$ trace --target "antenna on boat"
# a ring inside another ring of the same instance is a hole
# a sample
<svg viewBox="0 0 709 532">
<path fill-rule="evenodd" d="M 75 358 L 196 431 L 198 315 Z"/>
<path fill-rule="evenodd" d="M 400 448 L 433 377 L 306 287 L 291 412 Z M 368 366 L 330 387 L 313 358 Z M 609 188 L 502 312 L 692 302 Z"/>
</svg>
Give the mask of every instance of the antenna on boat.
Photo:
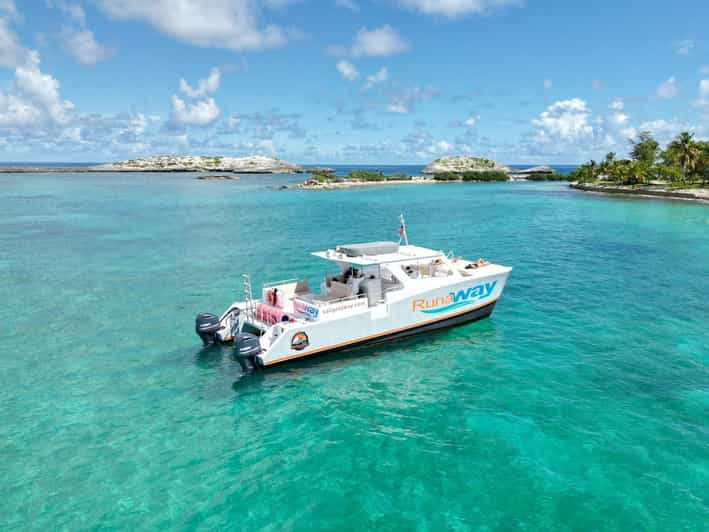
<svg viewBox="0 0 709 532">
<path fill-rule="evenodd" d="M 401 244 L 403 238 L 404 243 L 408 246 L 409 245 L 407 232 L 406 229 L 404 217 L 402 212 L 399 218 L 400 218 L 399 237 L 399 244 Z"/>
</svg>

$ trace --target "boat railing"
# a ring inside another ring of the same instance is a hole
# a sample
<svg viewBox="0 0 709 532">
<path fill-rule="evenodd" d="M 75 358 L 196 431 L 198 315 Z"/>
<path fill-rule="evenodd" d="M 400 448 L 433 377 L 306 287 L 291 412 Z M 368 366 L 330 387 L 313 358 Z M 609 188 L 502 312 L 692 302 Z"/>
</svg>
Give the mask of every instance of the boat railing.
<svg viewBox="0 0 709 532">
<path fill-rule="evenodd" d="M 263 284 L 263 288 L 268 288 L 285 285 L 289 284 L 298 283 L 300 279 L 293 278 L 292 279 L 288 279 L 266 283 Z"/>
</svg>

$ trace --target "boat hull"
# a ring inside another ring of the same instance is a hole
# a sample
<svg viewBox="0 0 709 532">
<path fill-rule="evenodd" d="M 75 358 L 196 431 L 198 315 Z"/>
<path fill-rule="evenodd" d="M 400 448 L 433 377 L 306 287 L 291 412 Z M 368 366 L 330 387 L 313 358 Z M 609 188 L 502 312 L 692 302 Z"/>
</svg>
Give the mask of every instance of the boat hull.
<svg viewBox="0 0 709 532">
<path fill-rule="evenodd" d="M 468 279 L 437 279 L 438 285 L 425 290 L 399 290 L 388 293 L 385 302 L 369 308 L 357 308 L 320 320 L 273 326 L 262 339 L 263 352 L 256 359 L 258 364 L 266 366 L 304 357 L 398 337 L 475 320 L 489 315 L 502 294 L 510 269 L 502 267 L 490 268 L 485 274 Z"/>
<path fill-rule="evenodd" d="M 270 362 L 265 364 L 261 363 L 262 366 L 274 366 L 296 361 L 306 357 L 322 355 L 380 344 L 420 334 L 467 324 L 489 317 L 493 311 L 497 300 L 480 307 L 462 312 L 456 315 L 448 316 L 422 324 L 412 326 L 403 330 L 379 334 L 370 338 L 358 339 L 348 343 L 324 348 Z"/>
</svg>

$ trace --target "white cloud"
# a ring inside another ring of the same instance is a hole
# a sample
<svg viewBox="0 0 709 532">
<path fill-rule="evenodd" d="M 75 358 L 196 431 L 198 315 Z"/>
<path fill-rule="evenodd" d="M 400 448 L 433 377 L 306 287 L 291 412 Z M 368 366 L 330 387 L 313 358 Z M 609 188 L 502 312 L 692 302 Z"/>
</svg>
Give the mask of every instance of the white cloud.
<svg viewBox="0 0 709 532">
<path fill-rule="evenodd" d="M 349 81 L 353 81 L 359 78 L 359 73 L 355 66 L 350 62 L 345 60 L 341 60 L 336 63 L 336 68 L 339 72 L 343 78 Z"/>
<path fill-rule="evenodd" d="M 685 40 L 676 41 L 673 45 L 676 54 L 681 55 L 689 55 L 695 47 L 695 42 L 690 39 L 683 39 Z"/>
<path fill-rule="evenodd" d="M 624 101 L 618 98 L 616 98 L 609 103 L 608 107 L 613 110 L 618 111 L 622 111 L 624 108 Z"/>
<path fill-rule="evenodd" d="M 101 44 L 97 42 L 92 31 L 87 29 L 83 29 L 75 31 L 69 31 L 64 34 L 64 47 L 67 52 L 78 61 L 83 64 L 89 66 L 93 66 L 112 57 L 115 53 L 115 49 Z"/>
<path fill-rule="evenodd" d="M 220 114 L 220 110 L 214 98 L 207 96 L 218 90 L 220 83 L 220 69 L 215 67 L 210 70 L 208 77 L 198 80 L 197 87 L 193 87 L 182 77 L 179 82 L 179 91 L 193 101 L 187 102 L 177 95 L 171 96 L 172 107 L 170 123 L 177 126 L 207 126 L 215 122 Z"/>
<path fill-rule="evenodd" d="M 68 121 L 69 113 L 74 107 L 70 101 L 62 100 L 60 93 L 60 83 L 50 75 L 42 73 L 39 67 L 40 62 L 38 52 L 29 50 L 26 63 L 15 68 L 15 77 L 14 90 L 6 93 L 0 90 L 0 127 L 21 128 L 32 126 L 41 126 L 45 124 L 62 124 Z"/>
<path fill-rule="evenodd" d="M 215 67 L 210 70 L 208 77 L 200 79 L 196 88 L 194 88 L 183 78 L 180 79 L 179 85 L 180 91 L 189 97 L 194 99 L 203 97 L 218 90 L 220 83 L 220 69 Z"/>
<path fill-rule="evenodd" d="M 382 67 L 375 73 L 366 77 L 366 83 L 364 86 L 365 89 L 368 89 L 374 86 L 387 80 L 388 78 L 388 71 L 387 67 Z"/>
<path fill-rule="evenodd" d="M 9 27 L 6 19 L 0 17 L 0 66 L 5 67 L 13 68 L 27 61 L 28 57 L 28 50 L 20 45 L 14 32 Z"/>
<path fill-rule="evenodd" d="M 676 81 L 674 77 L 670 77 L 659 85 L 656 91 L 657 97 L 661 99 L 669 99 L 673 98 L 677 95 L 678 91 L 678 87 Z"/>
<path fill-rule="evenodd" d="M 399 3 L 405 7 L 413 9 L 425 14 L 434 15 L 440 15 L 452 18 L 463 15 L 485 13 L 498 8 L 521 5 L 523 0 L 399 0 Z"/>
<path fill-rule="evenodd" d="M 164 33 L 181 41 L 202 47 L 223 48 L 238 51 L 280 47 L 286 43 L 286 33 L 279 27 L 274 25 L 260 26 L 256 17 L 257 10 L 251 0 L 211 0 L 207 3 L 201 0 L 149 0 L 99 0 L 99 5 L 111 16 L 118 19 L 144 21 Z"/>
<path fill-rule="evenodd" d="M 80 4 L 59 0 L 46 0 L 49 7 L 58 9 L 66 15 L 68 22 L 60 35 L 64 50 L 80 63 L 89 66 L 93 66 L 112 57 L 116 52 L 115 48 L 104 45 L 98 42 L 94 33 L 87 26 L 86 15 L 84 9 Z"/>
<path fill-rule="evenodd" d="M 404 114 L 409 113 L 410 109 L 407 103 L 401 100 L 394 100 L 387 106 L 386 110 L 391 113 Z"/>
<path fill-rule="evenodd" d="M 477 123 L 477 117 L 470 117 L 464 121 L 464 125 L 468 128 L 470 128 L 474 127 Z"/>
<path fill-rule="evenodd" d="M 406 52 L 410 47 L 409 43 L 404 40 L 396 30 L 389 25 L 386 25 L 370 30 L 365 27 L 358 30 L 350 47 L 334 46 L 329 48 L 330 53 L 337 55 L 347 55 L 355 57 L 361 57 L 365 56 L 374 57 L 384 57 Z"/>
<path fill-rule="evenodd" d="M 537 126 L 536 139 L 543 142 L 557 140 L 565 142 L 573 142 L 583 138 L 592 137 L 594 132 L 589 122 L 590 112 L 585 101 L 578 98 L 558 101 L 548 106 L 546 110 L 540 114 L 539 118 L 532 120 L 532 124 Z"/>
<path fill-rule="evenodd" d="M 453 145 L 444 140 L 440 140 L 442 141 L 438 141 L 435 145 L 435 149 L 439 152 L 443 153 L 447 153 L 451 151 L 453 149 Z"/>
<path fill-rule="evenodd" d="M 613 126 L 619 127 L 627 123 L 629 119 L 628 115 L 620 111 L 609 114 L 609 120 Z"/>
<path fill-rule="evenodd" d="M 543 85 L 545 89 L 549 89 L 551 88 L 553 84 L 551 80 L 547 79 L 545 79 L 543 83 Z"/>
<path fill-rule="evenodd" d="M 86 23 L 86 17 L 84 9 L 80 4 L 68 2 L 61 0 L 47 0 L 48 7 L 56 8 L 63 12 L 74 21 L 83 27 Z"/>
<path fill-rule="evenodd" d="M 172 122 L 177 125 L 196 126 L 206 126 L 212 124 L 218 117 L 221 111 L 212 97 L 192 103 L 187 103 L 176 95 L 172 95 Z"/>
<path fill-rule="evenodd" d="M 695 105 L 702 107 L 709 107 L 709 79 L 704 80 L 700 80 L 699 85 L 699 98 L 695 101 Z"/>
</svg>

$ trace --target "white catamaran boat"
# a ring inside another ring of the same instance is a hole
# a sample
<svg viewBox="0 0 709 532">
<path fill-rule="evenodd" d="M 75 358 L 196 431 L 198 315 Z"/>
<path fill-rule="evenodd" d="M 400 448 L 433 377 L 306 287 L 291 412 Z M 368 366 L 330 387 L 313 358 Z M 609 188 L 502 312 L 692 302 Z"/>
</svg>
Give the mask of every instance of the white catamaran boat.
<svg viewBox="0 0 709 532">
<path fill-rule="evenodd" d="M 244 276 L 245 301 L 235 302 L 220 316 L 203 313 L 196 317 L 196 331 L 206 345 L 224 342 L 233 342 L 237 359 L 246 373 L 258 366 L 268 366 L 327 352 L 403 337 L 422 332 L 479 320 L 490 315 L 502 293 L 511 268 L 480 260 L 474 261 L 448 256 L 440 251 L 409 245 L 402 216 L 399 232 L 404 242 L 375 242 L 340 246 L 311 254 L 332 262 L 337 266 L 338 275 L 327 275 L 321 284 L 319 294 L 312 292 L 305 280 L 291 280 L 263 285 L 261 300 L 253 298 L 249 276 Z"/>
</svg>

